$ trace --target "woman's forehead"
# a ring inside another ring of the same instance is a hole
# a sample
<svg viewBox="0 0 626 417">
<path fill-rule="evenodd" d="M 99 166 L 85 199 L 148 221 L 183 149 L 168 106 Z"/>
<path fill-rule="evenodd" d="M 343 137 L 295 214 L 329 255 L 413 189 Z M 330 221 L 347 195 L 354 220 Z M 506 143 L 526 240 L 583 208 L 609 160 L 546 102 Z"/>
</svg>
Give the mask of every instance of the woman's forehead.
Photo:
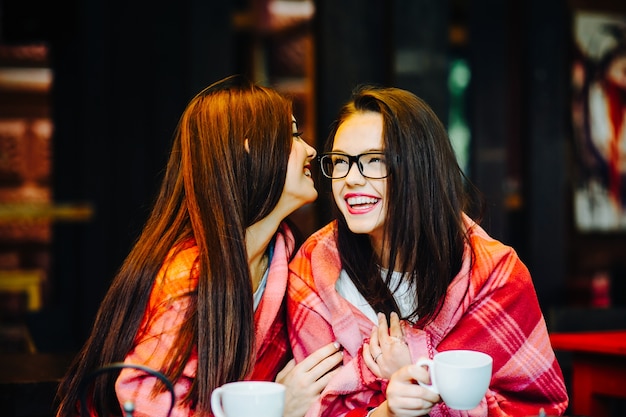
<svg viewBox="0 0 626 417">
<path fill-rule="evenodd" d="M 338 128 L 333 141 L 333 150 L 339 151 L 339 150 L 351 153 L 358 151 L 361 153 L 365 151 L 375 150 L 379 150 L 383 148 L 383 119 L 381 114 L 376 112 L 365 112 L 361 113 L 356 113 L 345 119 Z"/>
</svg>

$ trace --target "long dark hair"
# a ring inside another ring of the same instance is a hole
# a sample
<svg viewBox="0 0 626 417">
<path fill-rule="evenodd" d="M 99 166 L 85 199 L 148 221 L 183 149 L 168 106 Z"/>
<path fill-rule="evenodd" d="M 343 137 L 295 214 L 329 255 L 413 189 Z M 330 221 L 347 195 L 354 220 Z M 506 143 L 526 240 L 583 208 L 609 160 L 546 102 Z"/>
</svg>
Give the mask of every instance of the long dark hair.
<svg viewBox="0 0 626 417">
<path fill-rule="evenodd" d="M 361 293 L 375 310 L 384 312 L 399 311 L 392 294 L 394 289 L 388 287 L 393 271 L 403 271 L 416 292 L 417 306 L 405 319 L 425 324 L 436 316 L 444 300 L 448 286 L 461 268 L 464 247 L 467 237 L 462 214 L 470 202 L 466 189 L 469 184 L 458 164 L 445 128 L 432 110 L 423 100 L 405 90 L 372 86 L 360 86 L 353 93 L 352 99 L 342 107 L 327 140 L 325 151 L 332 150 L 335 135 L 340 125 L 351 115 L 362 112 L 379 112 L 383 119 L 383 144 L 388 166 L 387 189 L 387 208 L 383 246 L 389 258 L 388 270 L 385 279 L 381 280 L 380 262 L 373 250 L 368 235 L 352 233 L 332 198 L 338 225 L 338 246 L 343 267 Z"/>
<path fill-rule="evenodd" d="M 194 405 L 199 415 L 209 415 L 211 390 L 225 383 L 244 378 L 253 368 L 255 351 L 252 291 L 245 244 L 245 229 L 269 214 L 278 202 L 284 186 L 292 139 L 292 103 L 273 90 L 253 84 L 239 76 L 232 76 L 208 87 L 193 98 L 181 116 L 174 138 L 171 152 L 159 193 L 143 231 L 116 276 L 99 309 L 91 335 L 73 363 L 58 392 L 60 400 L 59 416 L 76 415 L 79 383 L 91 372 L 103 365 L 124 360 L 138 334 L 153 283 L 168 253 L 190 238 L 195 239 L 199 252 L 197 261 L 198 285 L 196 291 L 190 294 L 190 307 L 162 371 L 173 382 L 179 378 L 195 346 L 198 354 L 197 372 L 190 394 L 185 400 Z M 115 375 L 103 375 L 94 386 L 89 405 L 101 415 L 119 414 L 119 406 L 114 389 Z"/>
</svg>

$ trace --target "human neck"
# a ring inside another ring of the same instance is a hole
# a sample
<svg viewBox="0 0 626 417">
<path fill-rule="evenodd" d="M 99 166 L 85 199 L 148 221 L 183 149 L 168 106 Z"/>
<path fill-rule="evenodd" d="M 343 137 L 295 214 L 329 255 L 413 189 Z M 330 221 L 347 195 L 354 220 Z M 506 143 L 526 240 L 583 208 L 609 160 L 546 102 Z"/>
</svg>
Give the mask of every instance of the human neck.
<svg viewBox="0 0 626 417">
<path fill-rule="evenodd" d="M 378 260 L 378 263 L 381 268 L 388 270 L 390 269 L 390 251 L 388 245 L 388 240 L 386 244 L 384 239 L 375 239 L 370 236 L 370 242 L 372 249 Z M 397 270 L 402 267 L 402 263 L 401 252 L 396 254 L 394 268 L 394 272 L 405 272 L 407 271 Z"/>
<path fill-rule="evenodd" d="M 267 249 L 279 226 L 282 219 L 275 218 L 272 214 L 269 215 L 246 229 L 246 247 L 248 258 L 248 262 L 253 289 L 253 292 L 257 290 L 265 272 L 269 266 L 269 259 Z"/>
<path fill-rule="evenodd" d="M 258 260 L 253 263 L 249 263 L 250 273 L 253 293 L 257 291 L 264 276 L 269 266 L 269 256 L 266 251 Z"/>
<path fill-rule="evenodd" d="M 372 249 L 378 260 L 379 266 L 383 268 L 388 269 L 389 263 L 389 252 L 385 248 L 384 239 L 370 235 L 370 242 Z"/>
</svg>

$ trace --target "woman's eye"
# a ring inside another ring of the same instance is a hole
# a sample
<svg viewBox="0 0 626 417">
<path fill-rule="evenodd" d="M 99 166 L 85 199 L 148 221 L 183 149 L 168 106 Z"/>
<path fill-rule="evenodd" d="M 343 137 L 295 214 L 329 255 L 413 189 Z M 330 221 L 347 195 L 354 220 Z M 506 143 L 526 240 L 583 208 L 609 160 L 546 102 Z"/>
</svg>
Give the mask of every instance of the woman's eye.
<svg viewBox="0 0 626 417">
<path fill-rule="evenodd" d="M 365 163 L 369 164 L 374 163 L 385 163 L 385 160 L 383 156 L 379 155 L 375 156 L 372 156 L 367 159 Z"/>
</svg>

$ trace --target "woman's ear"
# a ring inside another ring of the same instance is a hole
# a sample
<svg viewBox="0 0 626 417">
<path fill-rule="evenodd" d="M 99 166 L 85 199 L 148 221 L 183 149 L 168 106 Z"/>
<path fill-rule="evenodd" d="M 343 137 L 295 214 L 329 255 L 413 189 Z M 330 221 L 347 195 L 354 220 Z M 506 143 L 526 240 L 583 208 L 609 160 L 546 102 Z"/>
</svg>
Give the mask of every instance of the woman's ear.
<svg viewBox="0 0 626 417">
<path fill-rule="evenodd" d="M 249 144 L 249 142 L 247 138 L 244 141 L 244 147 L 246 151 L 246 152 L 250 153 Z"/>
</svg>

